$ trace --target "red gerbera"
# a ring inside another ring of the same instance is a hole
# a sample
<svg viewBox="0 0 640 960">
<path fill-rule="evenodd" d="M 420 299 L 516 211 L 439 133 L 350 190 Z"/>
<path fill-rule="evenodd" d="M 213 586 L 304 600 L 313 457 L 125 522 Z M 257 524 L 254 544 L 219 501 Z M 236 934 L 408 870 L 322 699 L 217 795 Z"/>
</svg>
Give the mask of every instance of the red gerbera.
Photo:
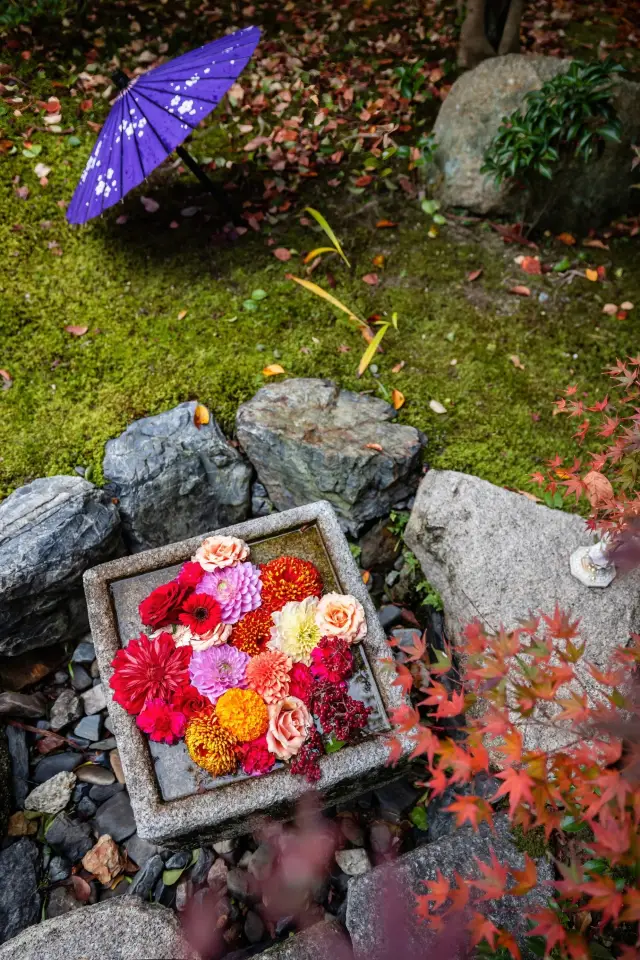
<svg viewBox="0 0 640 960">
<path fill-rule="evenodd" d="M 196 688 L 191 685 L 181 690 L 172 698 L 172 705 L 174 709 L 182 713 L 186 716 L 187 720 L 211 706 L 210 701 L 199 693 Z"/>
<path fill-rule="evenodd" d="M 207 594 L 201 593 L 195 593 L 188 597 L 183 606 L 178 618 L 181 623 L 189 627 L 193 633 L 202 634 L 214 629 L 221 622 L 221 607 L 215 598 Z"/>
<path fill-rule="evenodd" d="M 262 607 L 270 612 L 281 610 L 288 601 L 301 601 L 310 596 L 321 597 L 323 590 L 323 585 L 320 573 L 312 563 L 294 556 L 280 556 L 261 566 L 260 576 L 262 581 L 262 590 L 261 595 Z"/>
<path fill-rule="evenodd" d="M 353 655 L 346 641 L 339 637 L 332 638 L 324 637 L 312 651 L 311 675 L 318 680 L 327 680 L 336 684 L 352 675 L 353 668 Z"/>
<path fill-rule="evenodd" d="M 173 705 L 159 698 L 148 700 L 136 720 L 137 725 L 146 733 L 152 741 L 174 744 L 183 736 L 186 728 L 187 719 L 183 713 L 175 709 Z"/>
<path fill-rule="evenodd" d="M 142 623 L 157 629 L 164 627 L 177 621 L 177 617 L 189 587 L 175 580 L 160 586 L 151 592 L 139 605 L 139 612 Z"/>
<path fill-rule="evenodd" d="M 194 588 L 198 585 L 204 574 L 204 570 L 199 563 L 189 561 L 184 563 L 177 577 L 177 582 L 186 587 Z"/>
<path fill-rule="evenodd" d="M 162 633 L 152 640 L 142 633 L 139 637 L 131 640 L 127 647 L 118 651 L 111 664 L 115 671 L 109 682 L 114 692 L 114 699 L 131 714 L 138 714 L 142 709 L 146 700 L 159 698 L 168 701 L 179 691 L 189 686 L 188 668 L 192 653 L 192 647 L 186 646 L 177 648 L 170 634 Z"/>
</svg>

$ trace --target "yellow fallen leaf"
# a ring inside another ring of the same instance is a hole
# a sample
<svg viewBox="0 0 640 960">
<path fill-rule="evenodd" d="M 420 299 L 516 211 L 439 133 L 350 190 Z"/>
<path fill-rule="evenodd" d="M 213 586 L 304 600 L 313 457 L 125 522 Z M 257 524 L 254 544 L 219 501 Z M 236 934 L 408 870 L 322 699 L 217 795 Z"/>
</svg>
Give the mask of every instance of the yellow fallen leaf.
<svg viewBox="0 0 640 960">
<path fill-rule="evenodd" d="M 364 584 L 366 584 L 370 582 L 371 576 L 370 572 L 368 570 L 364 570 L 362 574 L 362 580 Z"/>
<path fill-rule="evenodd" d="M 208 408 L 202 404 L 198 404 L 195 409 L 194 414 L 194 424 L 198 429 L 202 426 L 208 424 L 210 421 L 210 414 Z"/>
<path fill-rule="evenodd" d="M 405 397 L 402 392 L 394 388 L 391 395 L 392 397 L 392 404 L 395 410 L 399 410 L 403 406 L 405 402 Z"/>
<path fill-rule="evenodd" d="M 597 282 L 599 278 L 598 279 L 598 274 L 597 270 L 587 268 L 585 272 L 586 278 L 592 282 Z"/>
<path fill-rule="evenodd" d="M 525 368 L 523 364 L 522 364 L 518 355 L 511 355 L 509 358 L 513 364 L 517 369 L 524 370 Z"/>
<path fill-rule="evenodd" d="M 262 370 L 262 374 L 267 377 L 281 374 L 286 373 L 284 369 L 281 365 L 277 364 L 272 364 L 267 366 Z"/>
<path fill-rule="evenodd" d="M 186 309 L 184 310 L 179 311 L 177 318 L 180 320 L 184 319 L 186 316 L 188 311 Z"/>
</svg>

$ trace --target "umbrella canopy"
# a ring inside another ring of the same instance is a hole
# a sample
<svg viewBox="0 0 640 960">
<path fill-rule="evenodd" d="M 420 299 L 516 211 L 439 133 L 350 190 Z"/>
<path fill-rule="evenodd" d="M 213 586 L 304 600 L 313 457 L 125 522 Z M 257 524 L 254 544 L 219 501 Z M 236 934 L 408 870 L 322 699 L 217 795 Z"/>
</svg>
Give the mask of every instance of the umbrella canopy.
<svg viewBox="0 0 640 960">
<path fill-rule="evenodd" d="M 74 224 L 84 223 L 115 204 L 149 175 L 217 105 L 248 63 L 260 38 L 260 28 L 248 27 L 176 58 L 132 79 L 117 97 L 86 165 L 67 211 L 67 220 Z"/>
</svg>

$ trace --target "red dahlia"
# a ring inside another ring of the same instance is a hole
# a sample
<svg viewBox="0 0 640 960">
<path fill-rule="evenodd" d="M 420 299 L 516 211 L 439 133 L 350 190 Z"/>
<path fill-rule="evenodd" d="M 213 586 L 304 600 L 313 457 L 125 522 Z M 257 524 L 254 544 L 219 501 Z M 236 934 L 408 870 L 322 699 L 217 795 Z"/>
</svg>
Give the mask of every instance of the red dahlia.
<svg viewBox="0 0 640 960">
<path fill-rule="evenodd" d="M 214 629 L 221 621 L 221 611 L 220 606 L 216 599 L 205 593 L 195 593 L 188 597 L 183 606 L 178 618 L 181 623 L 189 627 L 193 633 L 202 634 Z"/>
<path fill-rule="evenodd" d="M 289 695 L 294 696 L 301 700 L 308 706 L 310 705 L 313 685 L 313 679 L 309 668 L 306 664 L 299 662 L 294 663 L 290 673 L 290 680 Z"/>
<path fill-rule="evenodd" d="M 188 668 L 192 653 L 192 647 L 186 646 L 177 648 L 170 634 L 162 633 L 152 640 L 143 634 L 129 642 L 127 647 L 118 651 L 111 664 L 115 671 L 109 682 L 114 692 L 114 699 L 131 714 L 139 714 L 147 700 L 159 698 L 168 701 L 178 692 L 189 686 Z"/>
<path fill-rule="evenodd" d="M 292 556 L 280 556 L 261 566 L 260 576 L 262 581 L 262 590 L 261 595 L 262 607 L 272 612 L 281 610 L 288 601 L 301 601 L 310 596 L 321 597 L 323 590 L 323 584 L 321 576 L 317 569 L 311 562 Z"/>
<path fill-rule="evenodd" d="M 143 600 L 139 606 L 139 612 L 142 623 L 155 629 L 159 629 L 173 623 L 177 622 L 178 614 L 189 588 L 175 580 L 154 589 L 150 595 Z"/>
<path fill-rule="evenodd" d="M 239 744 L 236 748 L 236 753 L 239 759 L 243 771 L 249 775 L 256 776 L 264 774 L 270 771 L 273 767 L 276 761 L 276 757 L 268 750 L 266 736 L 266 734 L 254 740 L 246 743 Z"/>
</svg>

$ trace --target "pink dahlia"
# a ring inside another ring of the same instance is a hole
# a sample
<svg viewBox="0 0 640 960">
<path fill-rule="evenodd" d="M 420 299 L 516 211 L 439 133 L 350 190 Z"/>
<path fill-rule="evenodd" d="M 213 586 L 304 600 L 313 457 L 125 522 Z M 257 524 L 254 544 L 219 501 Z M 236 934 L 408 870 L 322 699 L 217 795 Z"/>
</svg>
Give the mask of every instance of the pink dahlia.
<svg viewBox="0 0 640 960">
<path fill-rule="evenodd" d="M 221 610 L 221 622 L 229 624 L 233 624 L 240 620 L 244 615 L 258 608 L 261 602 L 261 590 L 262 586 L 259 569 L 250 562 L 242 562 L 231 566 L 211 571 L 206 573 L 199 585 L 199 591 L 212 597 L 219 603 Z"/>
<path fill-rule="evenodd" d="M 153 741 L 173 744 L 184 735 L 187 722 L 185 715 L 161 698 L 155 698 L 147 701 L 143 709 L 136 719 L 137 724 Z"/>
<path fill-rule="evenodd" d="M 177 648 L 170 634 L 164 632 L 151 639 L 143 634 L 131 640 L 126 647 L 118 651 L 111 664 L 114 669 L 110 684 L 114 692 L 114 699 L 131 714 L 138 714 L 148 699 L 171 700 L 173 696 L 189 685 L 188 669 L 192 651 L 190 647 Z"/>
<path fill-rule="evenodd" d="M 283 699 L 288 695 L 290 683 L 290 673 L 292 666 L 292 659 L 280 651 L 268 651 L 251 658 L 247 666 L 246 674 L 248 686 L 259 694 L 267 704 L 274 703 Z"/>
<path fill-rule="evenodd" d="M 316 680 L 327 680 L 337 684 L 350 676 L 353 670 L 353 656 L 346 641 L 339 637 L 323 637 L 312 653 L 311 674 Z"/>
<path fill-rule="evenodd" d="M 233 688 L 247 688 L 246 670 L 250 657 L 242 651 L 227 644 L 193 651 L 189 669 L 189 673 L 192 685 L 205 697 L 211 702 L 215 704 L 219 697 L 226 691 Z"/>
</svg>

